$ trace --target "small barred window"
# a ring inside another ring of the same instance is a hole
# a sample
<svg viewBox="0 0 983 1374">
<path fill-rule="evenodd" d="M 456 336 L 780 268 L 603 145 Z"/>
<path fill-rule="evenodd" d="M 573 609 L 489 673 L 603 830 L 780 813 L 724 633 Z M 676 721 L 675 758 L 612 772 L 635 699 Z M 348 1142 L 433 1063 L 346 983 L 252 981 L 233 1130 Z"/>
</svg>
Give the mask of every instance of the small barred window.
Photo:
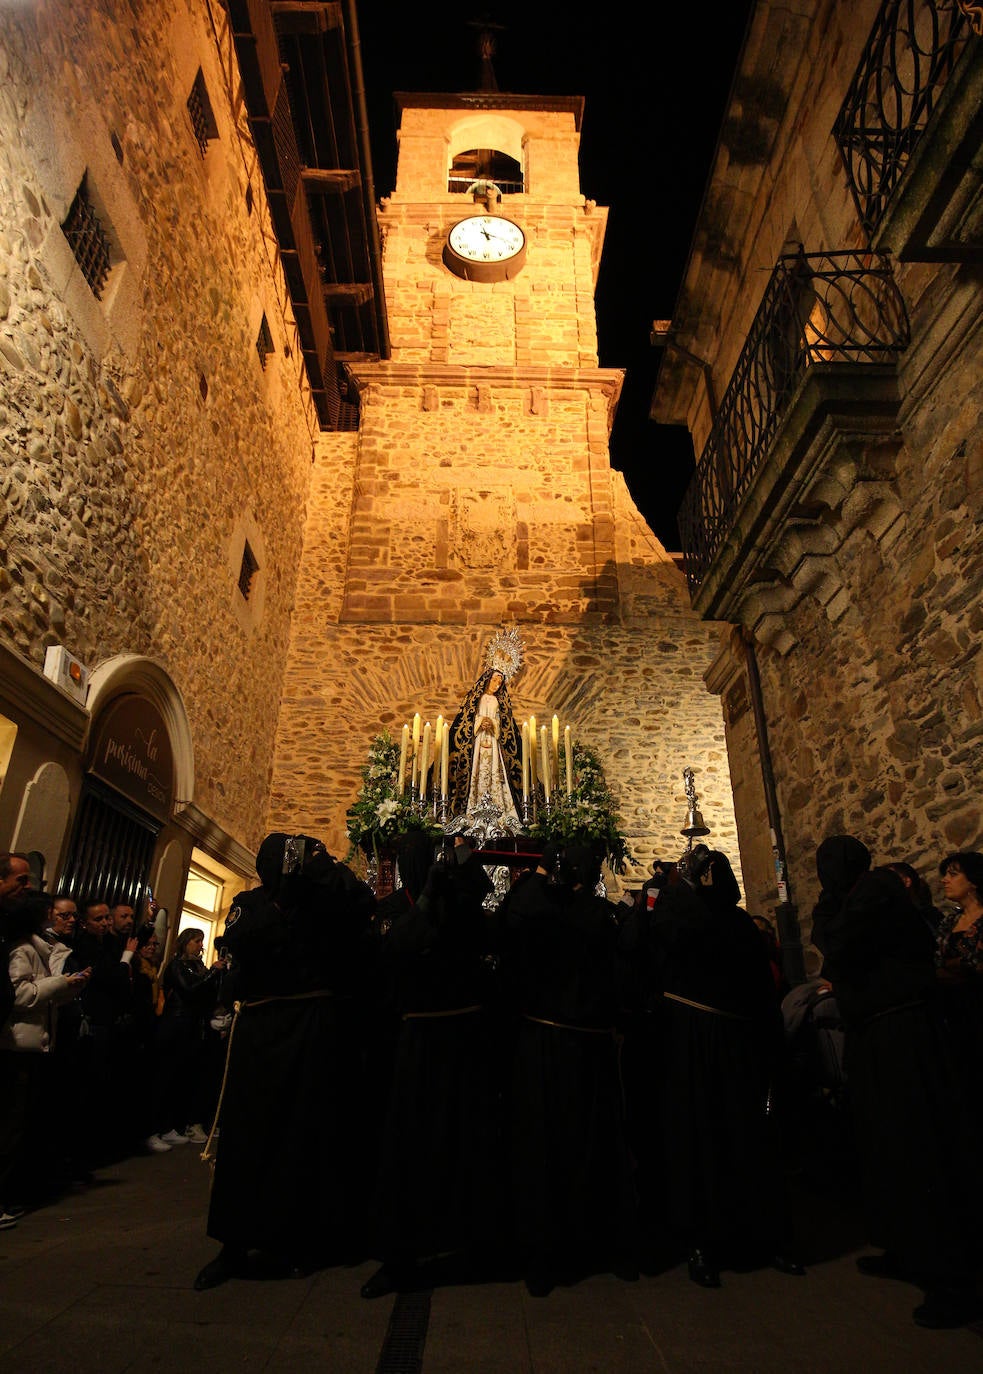
<svg viewBox="0 0 983 1374">
<path fill-rule="evenodd" d="M 244 545 L 238 583 L 239 590 L 244 599 L 248 601 L 252 588 L 253 580 L 259 569 L 258 563 L 247 540 Z"/>
<path fill-rule="evenodd" d="M 187 101 L 187 106 L 198 145 L 203 159 L 207 153 L 209 141 L 218 138 L 218 130 L 202 71 L 199 68 Z"/>
<path fill-rule="evenodd" d="M 67 215 L 61 226 L 85 278 L 97 299 L 101 298 L 111 266 L 110 243 L 90 199 L 87 183 L 87 174 L 84 174 Z"/>
<path fill-rule="evenodd" d="M 263 368 L 265 371 L 267 357 L 275 351 L 271 332 L 264 312 L 256 342 L 257 351 Z"/>
</svg>

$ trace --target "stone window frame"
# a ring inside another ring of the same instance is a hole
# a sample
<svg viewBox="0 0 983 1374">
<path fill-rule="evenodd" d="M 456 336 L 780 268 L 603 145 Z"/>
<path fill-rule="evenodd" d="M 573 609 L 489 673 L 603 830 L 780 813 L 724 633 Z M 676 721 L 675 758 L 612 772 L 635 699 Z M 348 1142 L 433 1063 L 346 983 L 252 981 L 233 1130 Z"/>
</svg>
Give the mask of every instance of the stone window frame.
<svg viewBox="0 0 983 1374">
<path fill-rule="evenodd" d="M 40 187 L 52 214 L 39 253 L 50 276 L 55 294 L 60 296 L 91 351 L 100 359 L 110 350 L 113 339 L 131 359 L 138 349 L 143 308 L 141 283 L 147 264 L 147 239 L 140 213 L 113 149 L 110 130 L 93 111 L 92 117 L 75 121 L 71 137 L 64 149 L 66 155 L 61 162 L 44 164 L 43 171 L 51 174 Z M 108 245 L 109 270 L 98 292 L 94 291 L 63 228 L 79 190 L 84 182 L 86 197 Z"/>
<path fill-rule="evenodd" d="M 258 523 L 250 513 L 243 513 L 237 519 L 229 537 L 225 554 L 230 586 L 229 592 L 231 609 L 236 621 L 245 634 L 250 636 L 258 631 L 264 619 L 266 589 L 268 584 L 268 562 L 264 536 Z M 248 598 L 242 591 L 241 578 L 247 548 L 256 566 L 249 580 Z"/>
<path fill-rule="evenodd" d="M 237 584 L 241 595 L 245 601 L 249 601 L 254 583 L 260 571 L 260 566 L 247 537 L 243 542 L 243 549 L 239 575 Z"/>
<path fill-rule="evenodd" d="M 263 311 L 256 337 L 256 348 L 262 370 L 266 372 L 268 358 L 276 352 L 275 345 L 266 312 Z"/>
<path fill-rule="evenodd" d="M 202 67 L 199 65 L 186 101 L 186 106 L 193 134 L 203 160 L 207 157 L 210 142 L 219 139 L 219 132 Z"/>
<path fill-rule="evenodd" d="M 113 265 L 112 243 L 103 226 L 88 189 L 88 172 L 85 170 L 61 227 L 78 264 L 94 296 L 102 300 Z"/>
</svg>

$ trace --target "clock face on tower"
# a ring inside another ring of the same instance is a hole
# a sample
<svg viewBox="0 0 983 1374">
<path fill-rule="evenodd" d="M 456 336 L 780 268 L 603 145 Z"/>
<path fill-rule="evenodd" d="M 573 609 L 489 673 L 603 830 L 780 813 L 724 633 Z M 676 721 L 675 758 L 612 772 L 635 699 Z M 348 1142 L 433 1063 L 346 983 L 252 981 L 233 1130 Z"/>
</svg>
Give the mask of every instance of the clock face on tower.
<svg viewBox="0 0 983 1374">
<path fill-rule="evenodd" d="M 522 229 L 512 221 L 496 215 L 474 215 L 459 221 L 450 228 L 443 250 L 443 261 L 450 271 L 467 280 L 479 282 L 494 282 L 512 279 L 521 268 L 525 260 L 526 240 Z"/>
</svg>

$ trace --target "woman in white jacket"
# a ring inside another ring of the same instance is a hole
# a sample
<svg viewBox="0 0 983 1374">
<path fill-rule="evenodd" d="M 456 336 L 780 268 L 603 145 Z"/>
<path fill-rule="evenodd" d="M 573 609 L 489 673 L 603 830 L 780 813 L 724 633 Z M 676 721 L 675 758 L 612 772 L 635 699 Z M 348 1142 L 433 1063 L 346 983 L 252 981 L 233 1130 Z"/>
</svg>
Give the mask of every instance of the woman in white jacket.
<svg viewBox="0 0 983 1374">
<path fill-rule="evenodd" d="M 5 902 L 0 909 L 0 926 L 9 955 L 9 973 L 15 996 L 13 1011 L 0 1031 L 0 1100 L 5 1106 L 0 1131 L 0 1213 L 7 1218 L 4 1228 L 15 1222 L 22 1206 L 43 1181 L 47 1156 L 58 1132 L 49 1128 L 53 1105 L 49 1085 L 58 1006 L 75 998 L 87 983 L 90 971 L 51 974 L 52 947 L 40 933 L 50 912 L 50 897 L 33 891 Z"/>
</svg>

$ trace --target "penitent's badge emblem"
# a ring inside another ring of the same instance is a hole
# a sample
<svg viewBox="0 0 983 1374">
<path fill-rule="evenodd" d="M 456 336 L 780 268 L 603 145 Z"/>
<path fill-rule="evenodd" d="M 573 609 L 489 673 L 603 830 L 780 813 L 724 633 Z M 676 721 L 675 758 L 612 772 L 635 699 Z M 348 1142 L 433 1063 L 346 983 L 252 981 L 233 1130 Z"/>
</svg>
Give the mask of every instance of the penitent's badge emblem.
<svg viewBox="0 0 983 1374">
<path fill-rule="evenodd" d="M 226 918 L 225 925 L 227 929 L 235 923 L 239 918 L 241 914 L 241 909 L 237 906 L 232 906 Z"/>
</svg>

